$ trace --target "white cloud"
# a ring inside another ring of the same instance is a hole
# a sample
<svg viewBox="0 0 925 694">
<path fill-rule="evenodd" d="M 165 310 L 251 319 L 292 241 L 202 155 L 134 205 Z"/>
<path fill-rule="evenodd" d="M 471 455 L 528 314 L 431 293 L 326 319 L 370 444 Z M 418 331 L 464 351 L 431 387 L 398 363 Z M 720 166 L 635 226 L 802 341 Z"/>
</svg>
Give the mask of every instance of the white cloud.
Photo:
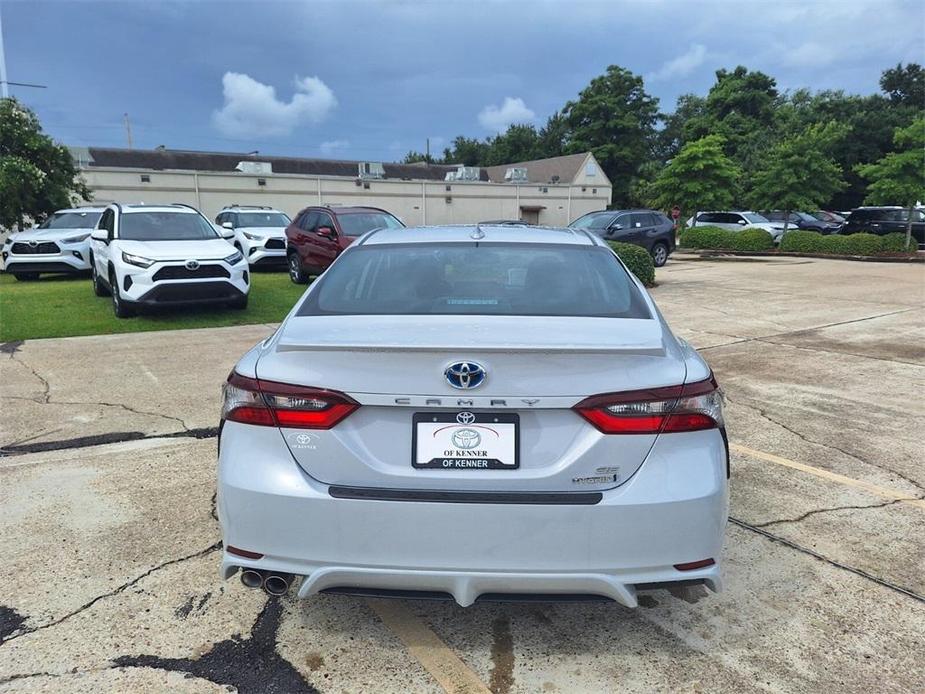
<svg viewBox="0 0 925 694">
<path fill-rule="evenodd" d="M 212 119 L 214 124 L 223 134 L 234 137 L 246 136 L 250 137 L 287 136 L 298 126 L 305 123 L 319 123 L 338 105 L 334 93 L 323 81 L 316 77 L 294 78 L 295 93 L 289 102 L 278 100 L 274 86 L 264 84 L 243 73 L 226 72 L 223 77 L 224 106 L 213 112 Z"/>
<path fill-rule="evenodd" d="M 703 64 L 706 57 L 707 51 L 704 45 L 700 44 L 692 44 L 687 52 L 666 62 L 656 71 L 647 76 L 650 81 L 657 81 L 686 76 Z"/>
<path fill-rule="evenodd" d="M 320 149 L 324 155 L 329 156 L 337 152 L 348 148 L 350 144 L 349 140 L 338 139 L 336 140 L 321 142 Z"/>
<path fill-rule="evenodd" d="M 502 106 L 488 105 L 478 114 L 478 121 L 484 128 L 501 133 L 506 130 L 511 124 L 528 122 L 534 120 L 535 112 L 529 109 L 521 98 L 505 97 Z"/>
</svg>

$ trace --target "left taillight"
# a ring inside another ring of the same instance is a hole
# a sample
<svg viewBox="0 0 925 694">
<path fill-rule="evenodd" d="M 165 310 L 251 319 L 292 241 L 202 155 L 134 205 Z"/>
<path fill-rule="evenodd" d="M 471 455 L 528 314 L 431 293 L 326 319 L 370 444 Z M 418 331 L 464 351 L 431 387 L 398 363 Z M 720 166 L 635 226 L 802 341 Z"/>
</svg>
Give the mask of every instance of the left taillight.
<svg viewBox="0 0 925 694">
<path fill-rule="evenodd" d="M 331 429 L 359 407 L 358 403 L 345 394 L 334 391 L 249 378 L 232 372 L 223 388 L 222 419 L 248 424 L 290 428 Z"/>
<path fill-rule="evenodd" d="M 685 432 L 719 428 L 723 427 L 722 395 L 712 374 L 709 379 L 677 386 L 595 395 L 580 402 L 573 408 L 585 419 L 605 434 L 651 434 Z"/>
</svg>

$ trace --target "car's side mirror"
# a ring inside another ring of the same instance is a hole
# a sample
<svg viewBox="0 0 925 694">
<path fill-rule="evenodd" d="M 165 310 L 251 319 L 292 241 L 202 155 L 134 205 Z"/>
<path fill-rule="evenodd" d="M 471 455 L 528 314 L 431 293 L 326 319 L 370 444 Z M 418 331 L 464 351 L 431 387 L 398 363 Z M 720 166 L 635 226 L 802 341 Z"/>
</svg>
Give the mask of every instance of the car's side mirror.
<svg viewBox="0 0 925 694">
<path fill-rule="evenodd" d="M 316 232 L 317 235 L 329 238 L 334 238 L 335 234 L 334 230 L 330 227 L 327 226 L 317 227 Z"/>
<path fill-rule="evenodd" d="M 228 221 L 226 221 L 221 224 L 222 228 L 226 229 L 230 229 L 233 230 L 234 228 L 232 222 Z"/>
<path fill-rule="evenodd" d="M 741 219 L 737 221 L 737 224 L 744 226 L 748 224 L 747 220 Z"/>
<path fill-rule="evenodd" d="M 91 232 L 91 240 L 101 241 L 108 244 L 108 234 L 107 230 L 95 228 Z"/>
<path fill-rule="evenodd" d="M 623 225 L 619 223 L 614 223 L 616 224 L 611 225 L 610 230 L 613 231 L 619 231 L 623 229 Z"/>
</svg>

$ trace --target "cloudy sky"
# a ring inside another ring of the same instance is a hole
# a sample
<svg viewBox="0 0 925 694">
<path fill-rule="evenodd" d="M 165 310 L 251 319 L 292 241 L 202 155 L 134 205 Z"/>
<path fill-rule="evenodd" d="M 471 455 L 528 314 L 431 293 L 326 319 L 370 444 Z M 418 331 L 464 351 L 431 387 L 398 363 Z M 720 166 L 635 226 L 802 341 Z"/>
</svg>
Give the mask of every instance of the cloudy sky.
<svg viewBox="0 0 925 694">
<path fill-rule="evenodd" d="M 437 152 L 456 134 L 481 137 L 503 130 L 511 121 L 540 124 L 610 64 L 618 64 L 644 76 L 647 89 L 670 111 L 681 92 L 706 93 L 716 69 L 743 64 L 776 77 L 780 88 L 840 89 L 865 94 L 877 91 L 880 71 L 901 61 L 925 62 L 925 4 L 920 0 L 631 0 L 604 2 L 525 0 L 482 2 L 383 0 L 324 2 L 237 2 L 0 0 L 9 81 L 47 84 L 47 89 L 12 88 L 13 94 L 37 111 L 50 134 L 71 145 L 125 146 L 123 112 L 129 114 L 136 147 L 234 151 L 392 161 L 411 149 L 423 150 L 426 137 Z"/>
</svg>

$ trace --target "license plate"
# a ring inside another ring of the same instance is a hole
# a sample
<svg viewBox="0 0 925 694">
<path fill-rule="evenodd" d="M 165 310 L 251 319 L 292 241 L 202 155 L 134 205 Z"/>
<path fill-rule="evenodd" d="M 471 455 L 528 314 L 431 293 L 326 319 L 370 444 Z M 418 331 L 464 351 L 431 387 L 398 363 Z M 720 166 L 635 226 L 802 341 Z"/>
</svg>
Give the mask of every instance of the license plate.
<svg viewBox="0 0 925 694">
<path fill-rule="evenodd" d="M 415 468 L 460 470 L 515 469 L 519 468 L 519 415 L 509 413 L 430 412 L 413 414 L 412 451 L 412 464 Z"/>
</svg>

